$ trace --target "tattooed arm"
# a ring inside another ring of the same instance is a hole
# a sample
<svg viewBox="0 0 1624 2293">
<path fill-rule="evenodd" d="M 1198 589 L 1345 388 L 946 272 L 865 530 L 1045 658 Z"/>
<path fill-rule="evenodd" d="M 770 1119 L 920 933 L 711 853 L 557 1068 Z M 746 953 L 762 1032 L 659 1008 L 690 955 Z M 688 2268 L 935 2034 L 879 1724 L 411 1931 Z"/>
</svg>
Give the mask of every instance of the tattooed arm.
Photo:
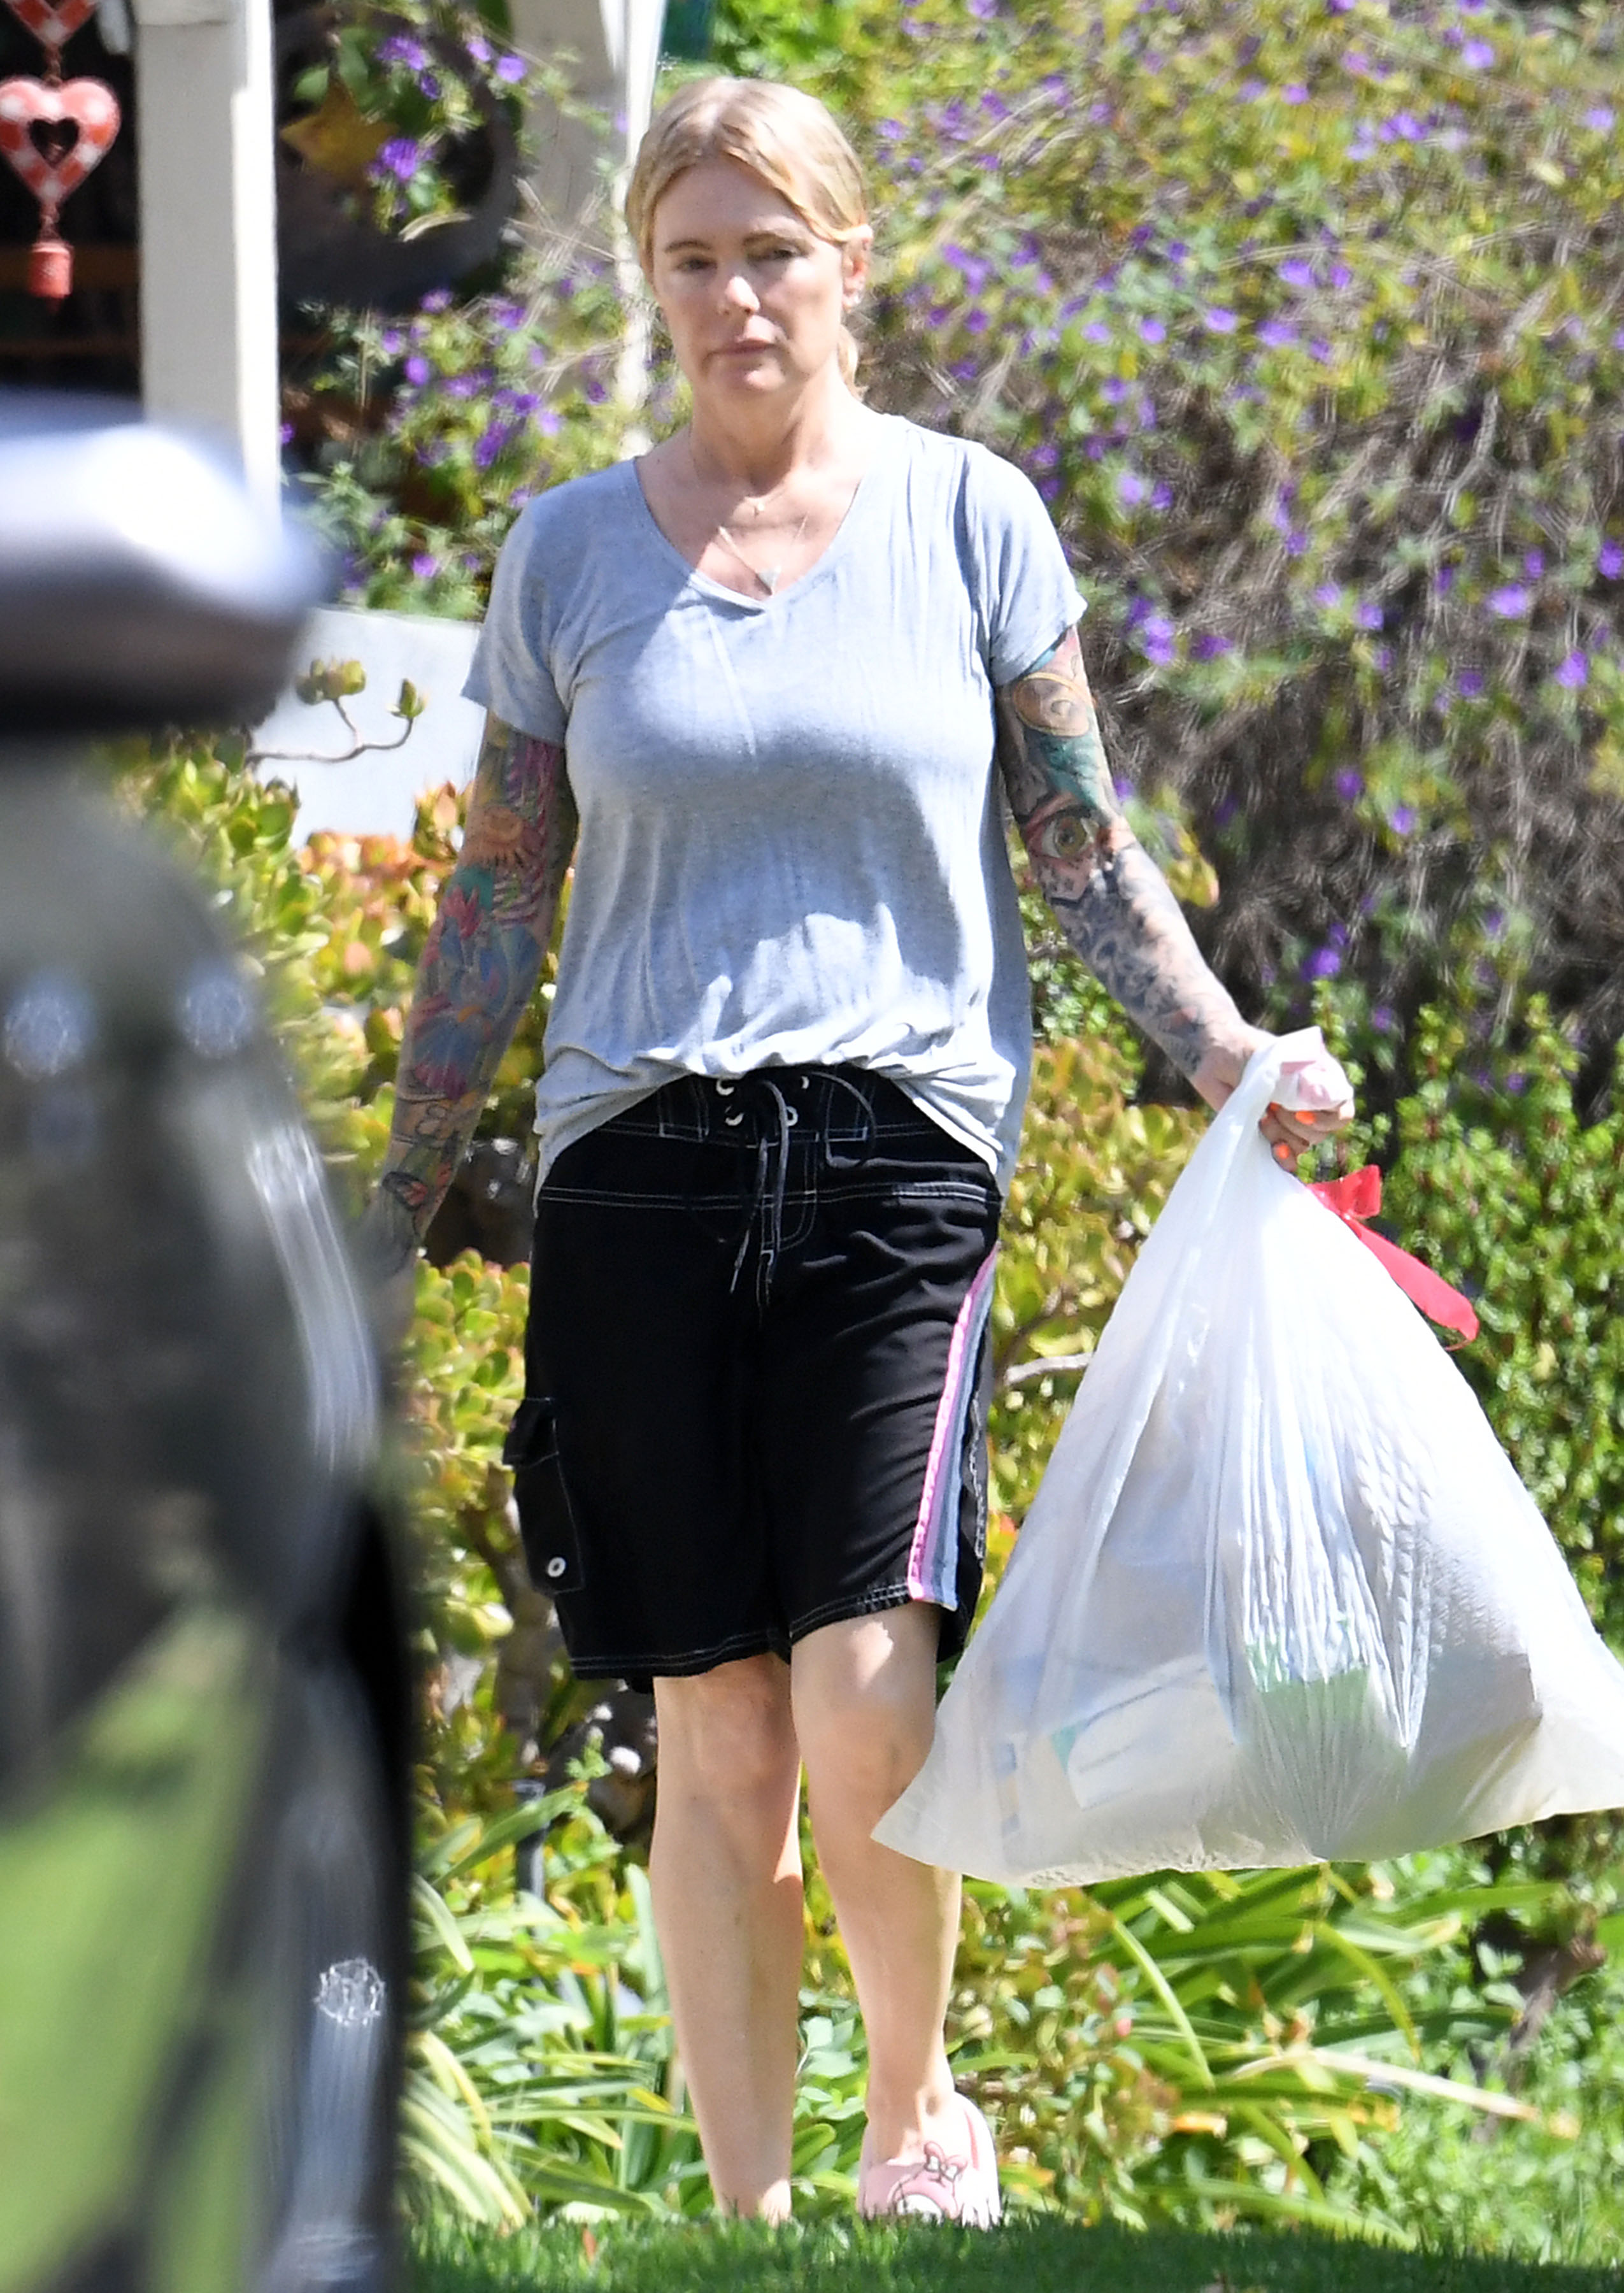
<svg viewBox="0 0 1624 2293">
<path fill-rule="evenodd" d="M 998 695 L 998 752 L 1008 795 L 1036 878 L 1071 946 L 1127 1012 L 1163 1049 L 1210 1106 L 1222 1106 L 1264 1033 L 1245 1024 L 1229 994 L 1207 966 L 1168 883 L 1133 834 L 1117 802 L 1075 630 L 1071 630 L 1051 653 Z M 1272 1112 L 1263 1125 L 1266 1136 L 1293 1152 L 1341 1126 L 1337 1121 Z"/>
<path fill-rule="evenodd" d="M 536 985 L 578 826 L 560 748 L 489 716 L 456 866 L 446 884 L 420 963 L 398 1063 L 393 1122 L 382 1179 L 368 1222 L 372 1254 L 380 1274 L 409 1263 L 463 1158 L 502 1057 Z"/>
</svg>

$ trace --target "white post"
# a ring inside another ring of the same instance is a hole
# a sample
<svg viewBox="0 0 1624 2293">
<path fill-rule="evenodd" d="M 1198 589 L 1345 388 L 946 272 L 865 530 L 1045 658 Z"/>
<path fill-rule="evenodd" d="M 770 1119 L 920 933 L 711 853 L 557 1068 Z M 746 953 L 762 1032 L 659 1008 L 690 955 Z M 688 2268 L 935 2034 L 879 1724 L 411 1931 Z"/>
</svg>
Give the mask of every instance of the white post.
<svg viewBox="0 0 1624 2293">
<path fill-rule="evenodd" d="M 234 453 L 252 493 L 271 506 L 280 496 L 274 148 L 274 78 L 271 0 L 134 0 L 138 107 L 142 395 L 149 414 L 210 431 Z"/>
<path fill-rule="evenodd" d="M 573 76 L 577 94 L 608 115 L 606 141 L 558 113 L 545 99 L 533 107 L 529 124 L 537 155 L 531 182 L 539 205 L 555 229 L 578 225 L 602 189 L 601 164 L 610 163 L 617 208 L 651 110 L 665 0 L 509 0 L 515 43 L 535 57 L 567 51 L 575 59 Z M 627 456 L 645 450 L 650 441 L 635 419 L 647 396 L 648 330 L 639 296 L 640 276 L 617 214 L 606 219 L 608 239 L 631 316 L 618 366 L 617 396 L 632 421 L 622 447 Z"/>
</svg>

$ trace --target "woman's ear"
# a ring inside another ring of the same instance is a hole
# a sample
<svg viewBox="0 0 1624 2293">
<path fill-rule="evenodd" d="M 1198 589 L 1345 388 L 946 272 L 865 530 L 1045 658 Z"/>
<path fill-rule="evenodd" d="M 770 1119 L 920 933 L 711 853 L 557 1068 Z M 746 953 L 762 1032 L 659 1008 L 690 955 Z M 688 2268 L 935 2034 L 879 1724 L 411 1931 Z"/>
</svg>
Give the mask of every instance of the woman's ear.
<svg viewBox="0 0 1624 2293">
<path fill-rule="evenodd" d="M 862 225 L 842 243 L 843 268 L 843 300 L 845 308 L 852 309 L 860 301 L 868 277 L 873 237 L 872 227 Z"/>
</svg>

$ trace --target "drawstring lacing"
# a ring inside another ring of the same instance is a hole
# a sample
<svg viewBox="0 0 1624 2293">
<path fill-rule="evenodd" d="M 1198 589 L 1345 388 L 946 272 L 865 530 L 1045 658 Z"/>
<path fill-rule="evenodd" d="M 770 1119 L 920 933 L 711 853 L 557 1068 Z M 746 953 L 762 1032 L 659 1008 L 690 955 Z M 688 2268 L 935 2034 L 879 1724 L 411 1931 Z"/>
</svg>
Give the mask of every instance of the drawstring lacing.
<svg viewBox="0 0 1624 2293">
<path fill-rule="evenodd" d="M 782 1248 L 784 1212 L 788 1182 L 791 1133 L 800 1117 L 778 1080 L 767 1072 L 757 1070 L 730 1082 L 715 1081 L 714 1086 L 719 1098 L 731 1098 L 742 1090 L 764 1095 L 769 1103 L 757 1109 L 763 1126 L 755 1141 L 755 1169 L 751 1198 L 738 1244 L 729 1284 L 730 1292 L 736 1292 L 759 1216 L 761 1223 L 761 1256 L 757 1276 L 758 1296 L 764 1302 L 777 1257 Z M 865 1136 L 872 1121 L 872 1109 L 865 1094 L 844 1076 L 831 1074 L 826 1081 L 845 1091 L 860 1107 Z M 746 1121 L 743 1106 L 723 1116 L 725 1127 L 738 1130 Z M 798 1090 L 806 1091 L 811 1078 L 804 1073 L 797 1077 Z"/>
<path fill-rule="evenodd" d="M 800 1118 L 777 1083 L 764 1074 L 748 1079 L 769 1096 L 778 1120 L 774 1130 L 764 1126 L 757 1138 L 754 1187 L 730 1277 L 730 1292 L 736 1291 L 758 1214 L 762 1221 L 762 1254 L 758 1277 L 758 1290 L 764 1296 L 781 1244 L 791 1130 Z M 724 1117 L 727 1127 L 739 1127 L 744 1122 L 742 1108 Z M 718 1095 L 731 1096 L 734 1086 L 717 1083 Z"/>
</svg>

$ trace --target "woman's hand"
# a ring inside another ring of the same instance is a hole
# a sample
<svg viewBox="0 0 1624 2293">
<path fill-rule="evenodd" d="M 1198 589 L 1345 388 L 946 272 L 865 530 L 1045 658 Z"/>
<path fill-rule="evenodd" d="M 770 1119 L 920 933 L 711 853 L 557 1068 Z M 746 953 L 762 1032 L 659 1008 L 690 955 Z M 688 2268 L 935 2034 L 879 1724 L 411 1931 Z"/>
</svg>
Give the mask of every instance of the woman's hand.
<svg viewBox="0 0 1624 2293">
<path fill-rule="evenodd" d="M 1273 1102 L 1260 1122 L 1259 1128 L 1281 1167 L 1289 1168 L 1298 1155 L 1313 1149 L 1347 1127 L 1356 1111 L 1351 1095 L 1343 1095 L 1345 1080 L 1338 1065 L 1326 1054 L 1324 1078 L 1307 1075 L 1303 1097 L 1324 1102 L 1295 1109 Z M 1276 1039 L 1265 1030 L 1244 1027 L 1208 1052 L 1192 1079 L 1198 1092 L 1216 1112 L 1225 1103 L 1239 1082 L 1247 1063 L 1256 1051 Z"/>
</svg>

